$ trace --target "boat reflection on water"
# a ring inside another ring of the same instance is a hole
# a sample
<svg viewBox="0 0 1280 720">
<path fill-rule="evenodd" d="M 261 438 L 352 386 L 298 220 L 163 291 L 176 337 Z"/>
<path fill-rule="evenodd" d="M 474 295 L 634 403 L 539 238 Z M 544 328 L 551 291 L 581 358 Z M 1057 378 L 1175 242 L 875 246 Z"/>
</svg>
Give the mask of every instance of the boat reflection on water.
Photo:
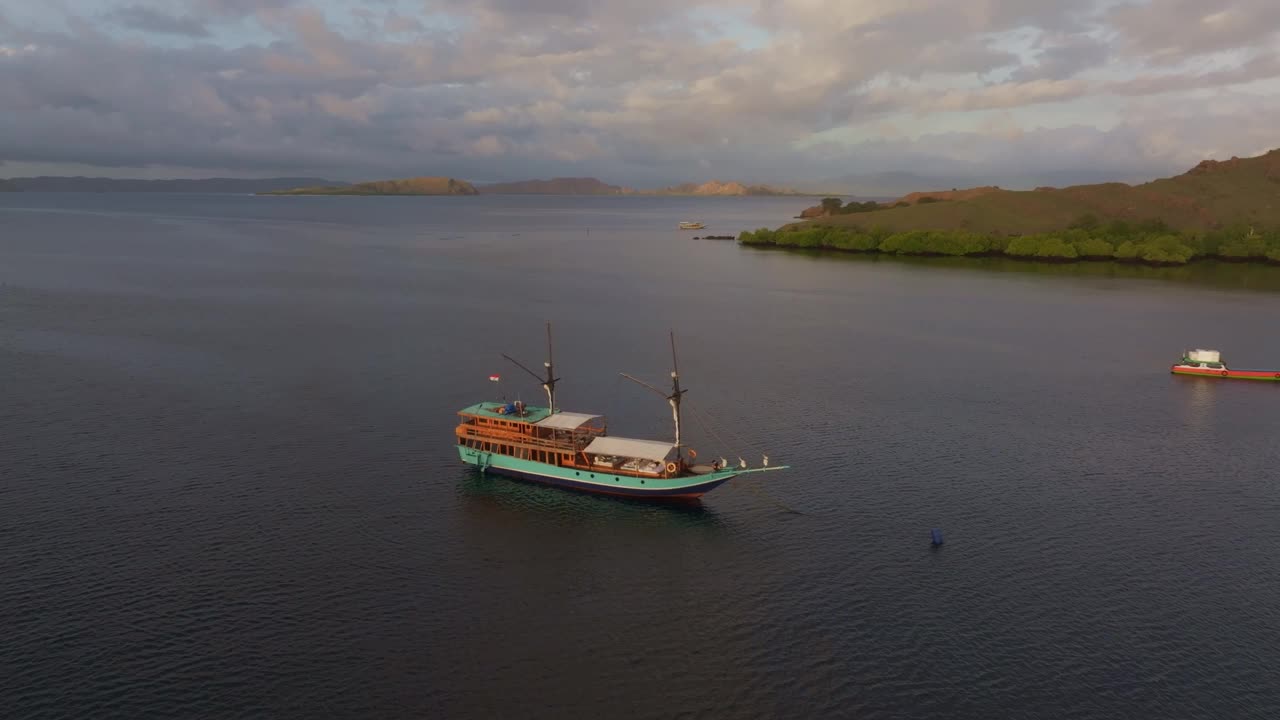
<svg viewBox="0 0 1280 720">
<path fill-rule="evenodd" d="M 724 518 L 697 499 L 658 503 L 642 498 L 630 498 L 565 491 L 554 487 L 511 480 L 506 478 L 483 474 L 472 468 L 461 470 L 462 475 L 458 488 L 464 512 L 477 519 L 495 519 L 507 524 L 514 518 L 551 520 L 557 524 L 576 523 L 598 525 L 614 530 L 620 527 L 641 528 L 695 528 L 718 532 L 727 528 Z"/>
</svg>

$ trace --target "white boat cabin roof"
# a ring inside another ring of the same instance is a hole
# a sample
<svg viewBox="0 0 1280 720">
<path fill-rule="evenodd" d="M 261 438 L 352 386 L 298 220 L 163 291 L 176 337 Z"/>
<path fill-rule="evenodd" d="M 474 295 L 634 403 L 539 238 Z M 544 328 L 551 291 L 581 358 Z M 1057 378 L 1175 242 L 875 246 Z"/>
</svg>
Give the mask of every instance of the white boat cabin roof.
<svg viewBox="0 0 1280 720">
<path fill-rule="evenodd" d="M 574 430 L 603 416 L 580 413 L 566 412 L 561 411 L 551 415 L 535 423 L 539 427 L 555 429 Z"/>
<path fill-rule="evenodd" d="M 587 453 L 655 461 L 665 461 L 672 455 L 675 447 L 672 443 L 657 441 L 605 436 L 594 438 L 583 451 Z"/>
</svg>

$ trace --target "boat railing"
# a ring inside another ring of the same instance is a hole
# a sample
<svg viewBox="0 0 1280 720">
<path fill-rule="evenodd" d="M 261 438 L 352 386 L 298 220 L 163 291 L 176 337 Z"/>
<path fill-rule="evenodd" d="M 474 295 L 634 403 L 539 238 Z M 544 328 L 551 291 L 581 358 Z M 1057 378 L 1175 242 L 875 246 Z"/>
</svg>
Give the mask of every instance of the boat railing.
<svg viewBox="0 0 1280 720">
<path fill-rule="evenodd" d="M 496 428 L 470 425 L 459 425 L 456 432 L 459 437 L 465 437 L 505 441 L 514 444 L 545 449 L 552 449 L 564 452 L 579 452 L 585 444 L 581 441 L 563 440 L 539 437 L 519 432 L 515 432 Z"/>
</svg>

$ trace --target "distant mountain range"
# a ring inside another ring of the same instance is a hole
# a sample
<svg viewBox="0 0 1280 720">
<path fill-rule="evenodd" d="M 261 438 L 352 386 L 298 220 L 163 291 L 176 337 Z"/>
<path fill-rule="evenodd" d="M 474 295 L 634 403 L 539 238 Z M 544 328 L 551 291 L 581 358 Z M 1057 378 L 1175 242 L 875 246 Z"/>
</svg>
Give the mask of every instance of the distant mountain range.
<svg viewBox="0 0 1280 720">
<path fill-rule="evenodd" d="M 170 179 L 147 180 L 73 176 L 39 176 L 35 177 L 22 177 L 0 180 L 0 190 L 40 192 L 150 192 L 173 193 L 255 193 L 306 186 L 324 185 L 335 186 L 343 183 L 312 177 L 282 177 L 255 179 L 236 178 Z"/>
<path fill-rule="evenodd" d="M 726 196 L 789 196 L 823 194 L 732 182 L 711 181 L 703 183 L 685 183 L 659 189 L 634 189 L 606 183 L 596 178 L 580 177 L 542 179 L 474 185 L 454 178 L 415 178 L 375 181 L 355 184 L 312 177 L 283 177 L 256 179 L 228 178 L 144 180 L 73 176 L 40 176 L 0 179 L 0 191 L 63 192 L 243 193 L 250 194 L 434 195 L 473 194 Z"/>
<path fill-rule="evenodd" d="M 260 194 L 275 195 L 407 195 L 414 196 L 437 195 L 477 195 L 478 191 L 471 183 L 447 177 L 417 177 L 413 178 L 365 182 L 351 185 L 322 185 L 267 191 Z"/>
<path fill-rule="evenodd" d="M 480 185 L 477 189 L 483 194 L 546 194 L 569 195 L 669 195 L 692 196 L 786 196 L 807 194 L 788 189 L 778 189 L 765 185 L 748 185 L 737 182 L 723 182 L 716 180 L 700 183 L 685 183 L 659 189 L 635 189 L 606 183 L 596 178 L 556 178 L 549 180 L 531 180 Z"/>
<path fill-rule="evenodd" d="M 901 171 L 891 171 L 848 175 L 796 184 L 797 188 L 811 195 L 851 196 L 869 200 L 887 200 L 925 189 L 934 190 L 954 190 L 992 184 L 992 178 L 987 177 L 951 174 L 930 175 Z M 1063 170 L 1037 173 L 1033 176 L 1000 178 L 1005 187 L 1017 187 L 1030 188 L 1049 185 L 1060 187 L 1114 181 L 1141 181 L 1141 178 L 1115 178 L 1100 170 Z"/>
</svg>

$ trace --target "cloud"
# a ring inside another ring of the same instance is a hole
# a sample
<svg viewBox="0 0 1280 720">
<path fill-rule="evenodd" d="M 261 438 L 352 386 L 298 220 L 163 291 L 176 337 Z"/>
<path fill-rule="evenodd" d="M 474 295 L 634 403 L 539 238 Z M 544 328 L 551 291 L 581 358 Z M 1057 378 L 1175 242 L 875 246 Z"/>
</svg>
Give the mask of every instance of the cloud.
<svg viewBox="0 0 1280 720">
<path fill-rule="evenodd" d="M 1202 72 L 1165 73 L 1142 76 L 1112 83 L 1107 87 L 1108 91 L 1123 95 L 1148 95 L 1244 84 L 1262 80 L 1280 78 L 1280 53 L 1256 56 L 1236 66 L 1221 70 Z"/>
<path fill-rule="evenodd" d="M 1195 55 L 1260 45 L 1274 39 L 1280 31 L 1280 4 L 1272 0 L 1230 0 L 1208 3 L 1191 0 L 1151 0 L 1144 3 L 1119 6 L 1110 15 L 1110 21 L 1129 51 L 1154 61 L 1167 62 L 1181 62 Z"/>
<path fill-rule="evenodd" d="M 95 18 L 67 16 L 61 30 L 0 24 L 0 157 L 16 163 L 73 163 L 115 168 L 150 166 L 225 168 L 358 179 L 439 173 L 488 180 L 589 173 L 633 186 L 716 177 L 778 182 L 867 171 L 929 168 L 1007 178 L 1088 163 L 1121 176 L 1163 171 L 1213 146 L 1241 155 L 1267 135 L 1267 95 L 1236 90 L 1280 75 L 1270 44 L 1277 18 L 1269 2 L 1238 0 L 1215 7 L 1216 21 L 1183 0 L 1159 0 L 1108 10 L 1050 0 L 979 0 L 964 4 L 927 0 L 653 0 L 641 3 L 603 3 L 586 0 L 430 0 L 349 5 L 298 0 L 187 0 L 171 6 L 119 2 Z M 1222 93 L 1242 115 L 1229 117 L 1188 93 Z M 1163 12 L 1193 24 L 1173 34 Z M 1174 125 L 1150 109 L 1176 108 Z M 1167 138 L 1184 139 L 1193 150 L 1178 151 Z M 1143 144 L 1147 128 L 1161 139 Z"/>
<path fill-rule="evenodd" d="M 193 37 L 206 37 L 210 34 L 202 22 L 194 17 L 171 15 L 143 5 L 130 5 L 109 12 L 106 17 L 110 20 L 128 28 L 159 34 L 169 34 Z"/>
<path fill-rule="evenodd" d="M 1014 80 L 1023 81 L 1043 79 L 1062 80 L 1074 77 L 1085 71 L 1104 66 L 1110 58 L 1111 52 L 1109 44 L 1086 33 L 1064 34 L 1046 34 L 1040 36 L 1035 45 L 1035 62 L 1020 67 L 1012 76 Z"/>
</svg>

